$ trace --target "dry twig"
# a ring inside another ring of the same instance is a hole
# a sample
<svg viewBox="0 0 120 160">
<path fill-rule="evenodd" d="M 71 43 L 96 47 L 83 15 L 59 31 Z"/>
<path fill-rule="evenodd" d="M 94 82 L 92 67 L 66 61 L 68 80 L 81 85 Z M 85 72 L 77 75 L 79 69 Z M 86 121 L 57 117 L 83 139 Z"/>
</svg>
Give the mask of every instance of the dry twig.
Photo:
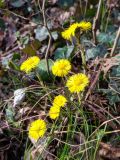
<svg viewBox="0 0 120 160">
<path fill-rule="evenodd" d="M 97 12 L 95 17 L 94 17 L 92 30 L 93 34 L 93 40 L 95 44 L 97 43 L 96 32 L 98 28 L 98 20 L 100 16 L 100 11 L 102 0 L 99 0 L 99 2 Z"/>
<path fill-rule="evenodd" d="M 51 44 L 52 40 L 52 36 L 47 24 L 47 22 L 45 12 L 45 6 L 46 0 L 43 0 L 42 7 L 43 8 L 40 7 L 40 9 L 42 13 L 43 19 L 43 23 L 47 30 L 49 35 L 49 39 L 48 44 L 46 51 L 45 57 L 47 66 L 48 73 L 50 74 L 49 66 L 48 57 Z M 40 4 L 38 5 L 40 6 Z"/>
<path fill-rule="evenodd" d="M 85 98 L 86 101 L 87 99 L 91 93 L 95 86 L 98 80 L 100 74 L 101 72 L 102 66 L 101 64 L 98 70 L 97 75 L 95 72 L 95 77 L 89 88 Z"/>
<path fill-rule="evenodd" d="M 119 40 L 120 34 L 120 26 L 119 28 L 116 36 L 113 47 L 111 51 L 110 56 L 112 57 L 115 51 Z"/>
</svg>

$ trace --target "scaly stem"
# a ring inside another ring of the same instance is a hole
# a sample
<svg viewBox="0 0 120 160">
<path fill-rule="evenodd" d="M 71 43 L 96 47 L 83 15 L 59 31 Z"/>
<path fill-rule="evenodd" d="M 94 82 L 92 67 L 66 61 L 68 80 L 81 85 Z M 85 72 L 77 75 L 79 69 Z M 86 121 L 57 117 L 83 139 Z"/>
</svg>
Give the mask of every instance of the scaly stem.
<svg viewBox="0 0 120 160">
<path fill-rule="evenodd" d="M 80 93 L 77 93 L 79 104 L 81 104 L 81 97 Z"/>
</svg>

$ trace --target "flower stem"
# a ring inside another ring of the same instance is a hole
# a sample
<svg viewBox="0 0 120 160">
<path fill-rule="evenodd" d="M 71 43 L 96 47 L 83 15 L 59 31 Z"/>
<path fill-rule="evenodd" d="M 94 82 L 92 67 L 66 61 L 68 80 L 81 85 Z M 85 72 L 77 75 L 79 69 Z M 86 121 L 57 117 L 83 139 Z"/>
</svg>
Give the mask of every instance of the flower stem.
<svg viewBox="0 0 120 160">
<path fill-rule="evenodd" d="M 81 97 L 80 93 L 77 93 L 78 97 L 79 104 L 81 104 Z"/>
<path fill-rule="evenodd" d="M 85 69 L 86 69 L 86 62 L 84 50 L 82 48 L 81 52 L 82 64 Z"/>
</svg>

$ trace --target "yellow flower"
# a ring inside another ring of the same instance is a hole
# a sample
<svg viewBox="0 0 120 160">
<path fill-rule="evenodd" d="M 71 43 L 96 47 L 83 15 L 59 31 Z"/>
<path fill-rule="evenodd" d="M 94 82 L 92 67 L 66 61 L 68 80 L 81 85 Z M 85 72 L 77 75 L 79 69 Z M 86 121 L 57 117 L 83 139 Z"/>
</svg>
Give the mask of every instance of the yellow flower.
<svg viewBox="0 0 120 160">
<path fill-rule="evenodd" d="M 62 59 L 57 61 L 56 61 L 52 67 L 52 73 L 56 76 L 63 77 L 67 75 L 71 69 L 71 65 L 69 61 L 66 59 Z"/>
<path fill-rule="evenodd" d="M 83 21 L 79 23 L 78 26 L 78 28 L 79 26 L 81 30 L 86 31 L 91 29 L 92 28 L 92 24 L 89 22 Z"/>
<path fill-rule="evenodd" d="M 55 119 L 59 117 L 60 113 L 60 107 L 59 107 L 55 105 L 54 105 L 50 108 L 49 113 L 49 115 L 51 119 Z"/>
<path fill-rule="evenodd" d="M 46 128 L 46 124 L 44 120 L 39 119 L 34 121 L 30 124 L 29 133 L 29 137 L 34 139 L 37 140 L 42 137 L 43 137 L 47 129 Z"/>
<path fill-rule="evenodd" d="M 61 33 L 62 37 L 67 40 L 71 40 L 72 39 L 70 38 L 75 36 L 75 32 L 77 28 L 79 28 L 84 31 L 90 30 L 92 28 L 92 24 L 89 22 L 83 21 L 79 23 L 74 23 L 71 25 L 70 26 L 70 27 L 66 29 L 66 30 Z"/>
<path fill-rule="evenodd" d="M 59 107 L 62 107 L 66 104 L 67 100 L 63 95 L 59 95 L 55 97 L 53 101 L 53 105 L 55 106 L 55 105 Z"/>
<path fill-rule="evenodd" d="M 70 27 L 61 33 L 62 37 L 67 40 L 71 40 L 72 39 L 70 38 L 75 36 L 75 32 L 78 26 L 78 23 L 72 23 L 74 24 L 70 25 Z"/>
<path fill-rule="evenodd" d="M 20 69 L 20 70 L 25 72 L 28 73 L 33 69 L 36 68 L 40 61 L 39 57 L 35 56 L 32 56 L 34 57 L 31 57 L 26 60 L 21 64 Z"/>
<path fill-rule="evenodd" d="M 75 92 L 79 93 L 77 92 L 84 91 L 85 87 L 88 85 L 89 81 L 88 77 L 84 74 L 80 73 L 79 73 L 77 74 L 76 74 L 70 77 L 69 78 L 67 81 L 66 85 L 70 91 L 71 93 Z"/>
</svg>

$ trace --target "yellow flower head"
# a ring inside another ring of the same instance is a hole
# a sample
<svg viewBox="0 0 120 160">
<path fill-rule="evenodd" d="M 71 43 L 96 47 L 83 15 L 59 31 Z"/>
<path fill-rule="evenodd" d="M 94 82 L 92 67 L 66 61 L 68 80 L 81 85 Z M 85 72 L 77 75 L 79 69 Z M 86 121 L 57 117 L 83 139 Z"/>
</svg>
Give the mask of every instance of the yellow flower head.
<svg viewBox="0 0 120 160">
<path fill-rule="evenodd" d="M 78 26 L 78 28 L 79 26 L 81 30 L 86 31 L 91 29 L 92 28 L 92 24 L 89 22 L 88 22 L 83 21 L 79 23 Z"/>
<path fill-rule="evenodd" d="M 70 25 L 70 27 L 61 33 L 62 37 L 67 40 L 71 40 L 72 39 L 70 38 L 75 36 L 75 32 L 78 26 L 78 23 L 72 23 L 74 24 Z"/>
<path fill-rule="evenodd" d="M 55 76 L 62 77 L 66 76 L 69 72 L 71 70 L 71 66 L 70 62 L 66 59 L 63 59 L 56 61 L 52 67 L 52 72 Z"/>
<path fill-rule="evenodd" d="M 65 106 L 65 105 L 67 101 L 67 100 L 63 95 L 59 95 L 55 97 L 53 101 L 53 105 L 55 106 L 55 105 L 59 107 L 61 107 Z"/>
<path fill-rule="evenodd" d="M 33 69 L 36 68 L 40 61 L 39 57 L 35 56 L 32 56 L 34 57 L 31 57 L 26 60 L 21 64 L 20 69 L 20 70 L 25 72 L 28 73 Z"/>
<path fill-rule="evenodd" d="M 30 124 L 29 133 L 29 137 L 34 139 L 37 140 L 42 137 L 43 137 L 47 129 L 46 128 L 46 124 L 44 120 L 39 119 L 34 121 Z"/>
<path fill-rule="evenodd" d="M 54 105 L 50 108 L 49 112 L 49 116 L 51 119 L 55 119 L 59 117 L 60 113 L 60 107 L 59 107 L 55 105 Z"/>
<path fill-rule="evenodd" d="M 76 74 L 70 77 L 69 78 L 67 81 L 66 85 L 70 91 L 71 93 L 75 92 L 79 93 L 78 92 L 84 91 L 85 87 L 88 85 L 89 81 L 88 77 L 84 74 L 80 73 Z"/>
</svg>

